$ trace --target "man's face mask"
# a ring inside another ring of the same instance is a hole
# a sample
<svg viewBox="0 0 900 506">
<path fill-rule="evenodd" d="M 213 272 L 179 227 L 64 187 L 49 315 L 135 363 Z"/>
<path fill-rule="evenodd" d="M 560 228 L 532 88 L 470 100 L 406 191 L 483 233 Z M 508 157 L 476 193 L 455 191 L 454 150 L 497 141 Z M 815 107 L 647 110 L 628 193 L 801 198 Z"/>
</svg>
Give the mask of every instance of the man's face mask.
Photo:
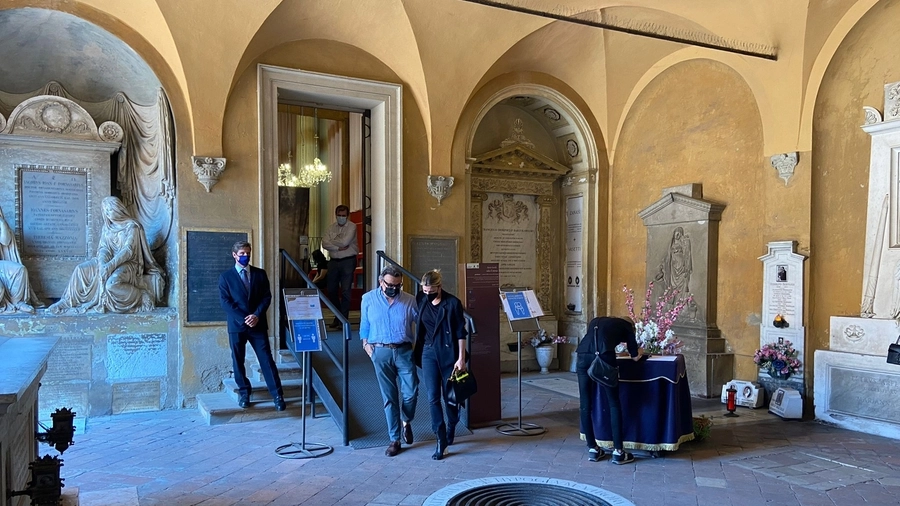
<svg viewBox="0 0 900 506">
<path fill-rule="evenodd" d="M 389 284 L 385 280 L 383 290 L 385 296 L 393 298 L 398 295 L 400 291 L 401 283 L 395 284 Z"/>
<path fill-rule="evenodd" d="M 345 225 L 347 223 L 348 219 L 346 216 L 337 216 L 337 223 L 341 226 Z"/>
<path fill-rule="evenodd" d="M 250 259 L 249 255 L 239 255 L 237 259 L 238 263 L 243 266 L 247 266 L 249 264 L 250 260 Z"/>
</svg>

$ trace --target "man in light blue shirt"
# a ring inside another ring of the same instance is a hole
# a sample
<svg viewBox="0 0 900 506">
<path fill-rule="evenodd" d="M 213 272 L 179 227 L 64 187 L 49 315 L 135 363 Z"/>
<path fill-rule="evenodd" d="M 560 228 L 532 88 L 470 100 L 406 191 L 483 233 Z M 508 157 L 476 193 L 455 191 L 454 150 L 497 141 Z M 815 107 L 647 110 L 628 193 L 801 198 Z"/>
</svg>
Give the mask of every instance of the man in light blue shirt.
<svg viewBox="0 0 900 506">
<path fill-rule="evenodd" d="M 413 438 L 411 423 L 414 417 L 418 392 L 418 379 L 413 358 L 413 346 L 415 339 L 413 328 L 417 315 L 417 305 L 413 296 L 401 290 L 403 277 L 398 268 L 389 265 L 382 270 L 379 277 L 379 286 L 363 295 L 361 305 L 360 335 L 364 349 L 372 360 L 383 400 L 389 435 L 391 442 L 385 452 L 388 457 L 396 456 L 401 450 L 401 434 L 405 444 L 412 444 Z"/>
</svg>

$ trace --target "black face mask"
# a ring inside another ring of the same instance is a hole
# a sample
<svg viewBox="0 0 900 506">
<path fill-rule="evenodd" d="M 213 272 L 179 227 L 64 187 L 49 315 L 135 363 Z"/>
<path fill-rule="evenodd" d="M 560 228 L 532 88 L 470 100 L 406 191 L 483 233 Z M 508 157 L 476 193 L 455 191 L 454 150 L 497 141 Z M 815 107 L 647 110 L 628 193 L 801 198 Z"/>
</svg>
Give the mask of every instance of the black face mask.
<svg viewBox="0 0 900 506">
<path fill-rule="evenodd" d="M 400 288 L 398 287 L 388 285 L 384 288 L 383 289 L 383 293 L 388 297 L 392 298 L 398 295 Z"/>
<path fill-rule="evenodd" d="M 426 295 L 429 302 L 432 302 L 438 298 L 440 294 L 440 292 L 433 292 L 426 294 Z"/>
</svg>

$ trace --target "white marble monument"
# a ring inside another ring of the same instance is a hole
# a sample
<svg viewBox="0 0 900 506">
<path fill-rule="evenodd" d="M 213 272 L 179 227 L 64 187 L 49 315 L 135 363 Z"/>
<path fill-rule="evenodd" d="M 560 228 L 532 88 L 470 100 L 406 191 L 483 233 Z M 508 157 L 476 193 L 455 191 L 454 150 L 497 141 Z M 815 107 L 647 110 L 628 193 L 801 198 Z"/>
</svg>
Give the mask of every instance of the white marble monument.
<svg viewBox="0 0 900 506">
<path fill-rule="evenodd" d="M 859 316 L 831 316 L 830 350 L 816 350 L 815 355 L 815 418 L 849 429 L 900 439 L 900 406 L 896 401 L 900 385 L 900 366 L 886 363 L 888 345 L 896 341 L 900 328 L 900 187 L 900 81 L 885 85 L 884 119 L 874 107 L 864 107 L 865 123 L 861 128 L 871 136 L 863 295 Z"/>
<path fill-rule="evenodd" d="M 801 369 L 786 380 L 776 380 L 764 369 L 759 369 L 759 381 L 770 394 L 780 387 L 787 386 L 795 389 L 805 396 L 805 388 L 802 364 L 805 364 L 805 328 L 803 319 L 804 311 L 804 256 L 796 253 L 797 242 L 793 241 L 776 241 L 768 243 L 768 253 L 758 258 L 763 262 L 763 300 L 761 312 L 760 335 L 760 348 L 766 344 L 789 341 L 798 352 L 798 358 L 801 363 Z"/>
</svg>

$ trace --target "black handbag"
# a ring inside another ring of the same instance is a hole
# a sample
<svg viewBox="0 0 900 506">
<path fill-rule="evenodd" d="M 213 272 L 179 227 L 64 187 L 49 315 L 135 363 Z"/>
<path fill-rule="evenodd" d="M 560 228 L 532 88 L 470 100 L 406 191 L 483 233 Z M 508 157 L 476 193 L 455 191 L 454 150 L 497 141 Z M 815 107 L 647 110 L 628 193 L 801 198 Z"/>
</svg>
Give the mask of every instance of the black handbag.
<svg viewBox="0 0 900 506">
<path fill-rule="evenodd" d="M 603 350 L 599 347 L 598 328 L 594 326 L 595 357 L 588 369 L 587 373 L 590 378 L 596 382 L 604 386 L 611 387 L 617 386 L 619 378 L 618 373 L 618 368 L 611 365 L 601 359 L 600 355 L 605 349 L 605 340 Z"/>
<path fill-rule="evenodd" d="M 887 363 L 895 364 L 896 365 L 900 365 L 900 337 L 899 335 L 897 341 L 889 346 L 887 358 Z"/>
<path fill-rule="evenodd" d="M 455 407 L 460 407 L 469 398 L 477 392 L 477 384 L 474 375 L 469 371 L 461 372 L 455 369 L 447 381 L 445 392 L 445 400 L 448 405 Z"/>
</svg>

